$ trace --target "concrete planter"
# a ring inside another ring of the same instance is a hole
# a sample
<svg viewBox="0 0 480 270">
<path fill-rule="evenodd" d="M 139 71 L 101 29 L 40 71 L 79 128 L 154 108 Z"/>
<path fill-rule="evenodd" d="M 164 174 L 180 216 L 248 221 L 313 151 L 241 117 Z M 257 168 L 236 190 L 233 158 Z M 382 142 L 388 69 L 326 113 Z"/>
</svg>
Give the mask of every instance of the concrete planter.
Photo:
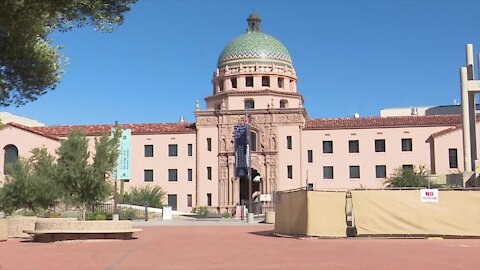
<svg viewBox="0 0 480 270">
<path fill-rule="evenodd" d="M 29 234 L 25 233 L 24 234 L 24 230 L 31 230 L 35 229 L 35 222 L 39 220 L 52 220 L 75 221 L 78 219 L 74 218 L 45 218 L 31 217 L 17 216 L 10 218 L 6 219 L 8 223 L 8 237 L 25 238 L 29 238 L 30 236 Z"/>
<path fill-rule="evenodd" d="M 6 219 L 0 219 L 0 241 L 4 241 L 8 240 L 8 223 Z"/>
<path fill-rule="evenodd" d="M 34 242 L 50 242 L 68 240 L 104 239 L 117 239 L 128 240 L 132 239 L 132 233 L 141 231 L 141 229 L 133 228 L 132 227 L 131 221 L 78 221 L 52 220 L 44 219 L 35 221 L 35 230 L 25 230 L 25 232 L 34 235 Z"/>
</svg>

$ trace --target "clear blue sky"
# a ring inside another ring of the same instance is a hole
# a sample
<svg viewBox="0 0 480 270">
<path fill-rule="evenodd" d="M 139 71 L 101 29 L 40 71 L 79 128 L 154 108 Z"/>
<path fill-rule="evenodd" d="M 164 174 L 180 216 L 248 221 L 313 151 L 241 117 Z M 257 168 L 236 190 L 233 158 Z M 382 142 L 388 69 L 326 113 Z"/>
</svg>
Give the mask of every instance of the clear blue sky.
<svg viewBox="0 0 480 270">
<path fill-rule="evenodd" d="M 257 1 L 211 0 L 140 0 L 126 17 L 124 24 L 111 33 L 101 33 L 90 28 L 76 29 L 68 33 L 55 33 L 52 37 L 54 43 L 64 45 L 63 54 L 69 58 L 69 64 L 57 89 L 22 107 L 0 108 L 0 110 L 35 119 L 50 125 L 79 124 L 128 123 L 176 122 L 182 114 L 189 121 L 194 121 L 195 100 L 200 100 L 201 107 L 205 108 L 204 98 L 212 93 L 211 80 L 219 55 L 228 42 L 245 31 L 247 17 L 253 10 L 262 17 L 262 30 L 278 39 L 289 49 L 299 80 L 298 90 L 304 96 L 309 118 L 346 117 L 358 112 L 362 116 L 376 116 L 381 108 L 452 104 L 454 99 L 460 101 L 459 86 L 459 67 L 465 64 L 465 43 L 472 43 L 480 49 L 480 1 L 476 0 L 294 0 Z"/>
</svg>

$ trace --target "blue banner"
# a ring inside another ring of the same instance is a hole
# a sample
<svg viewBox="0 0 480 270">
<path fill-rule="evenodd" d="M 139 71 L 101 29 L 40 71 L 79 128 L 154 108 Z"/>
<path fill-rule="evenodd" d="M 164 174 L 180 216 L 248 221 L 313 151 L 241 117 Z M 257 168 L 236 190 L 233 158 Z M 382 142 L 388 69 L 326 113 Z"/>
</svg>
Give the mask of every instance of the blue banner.
<svg viewBox="0 0 480 270">
<path fill-rule="evenodd" d="M 119 140 L 119 155 L 117 160 L 117 164 L 119 169 L 118 178 L 116 173 L 117 169 L 115 167 L 112 173 L 113 179 L 126 180 L 131 179 L 131 156 L 130 158 L 131 150 L 131 129 L 123 129 L 121 134 L 121 138 Z M 115 133 L 115 127 L 112 130 L 112 137 Z"/>
<path fill-rule="evenodd" d="M 249 125 L 238 125 L 234 127 L 234 132 L 235 166 L 235 176 L 239 177 L 248 176 L 250 173 L 250 129 Z"/>
</svg>

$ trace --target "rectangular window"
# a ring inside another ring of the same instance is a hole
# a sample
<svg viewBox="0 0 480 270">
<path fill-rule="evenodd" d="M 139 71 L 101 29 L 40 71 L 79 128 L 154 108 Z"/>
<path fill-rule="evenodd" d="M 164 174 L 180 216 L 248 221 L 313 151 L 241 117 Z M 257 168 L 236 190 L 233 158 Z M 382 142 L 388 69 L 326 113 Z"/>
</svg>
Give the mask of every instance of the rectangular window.
<svg viewBox="0 0 480 270">
<path fill-rule="evenodd" d="M 167 197 L 168 206 L 172 207 L 172 210 L 177 210 L 177 195 L 175 194 L 168 194 Z"/>
<path fill-rule="evenodd" d="M 144 170 L 144 182 L 153 182 L 153 170 Z"/>
<path fill-rule="evenodd" d="M 293 167 L 292 165 L 288 165 L 287 168 L 287 178 L 292 179 L 293 179 Z"/>
<path fill-rule="evenodd" d="M 333 153 L 333 141 L 323 141 L 323 153 Z"/>
<path fill-rule="evenodd" d="M 357 140 L 349 140 L 349 153 L 359 153 L 359 141 Z"/>
<path fill-rule="evenodd" d="M 376 168 L 376 178 L 386 178 L 386 166 L 384 165 L 376 165 L 375 170 Z"/>
<path fill-rule="evenodd" d="M 168 180 L 171 181 L 177 181 L 178 179 L 178 173 L 177 169 L 168 169 Z"/>
<path fill-rule="evenodd" d="M 375 142 L 375 152 L 385 152 L 386 150 L 385 139 L 376 139 Z"/>
<path fill-rule="evenodd" d="M 235 89 L 237 88 L 237 78 L 232 78 L 231 80 L 232 88 Z"/>
<path fill-rule="evenodd" d="M 309 150 L 308 149 L 307 154 L 308 163 L 313 163 L 313 150 Z"/>
<path fill-rule="evenodd" d="M 254 109 L 255 107 L 255 103 L 253 99 L 248 99 L 244 101 L 244 108 L 247 109 Z"/>
<path fill-rule="evenodd" d="M 402 151 L 412 151 L 412 139 L 410 138 L 405 138 L 401 140 L 402 144 Z"/>
<path fill-rule="evenodd" d="M 246 80 L 246 87 L 253 87 L 253 77 L 251 76 L 249 76 L 245 78 Z"/>
<path fill-rule="evenodd" d="M 174 157 L 178 155 L 178 148 L 177 144 L 169 144 L 168 147 L 168 156 L 170 157 Z"/>
<path fill-rule="evenodd" d="M 192 195 L 191 194 L 187 194 L 187 207 L 192 207 Z"/>
<path fill-rule="evenodd" d="M 207 167 L 207 178 L 208 180 L 212 180 L 212 168 L 211 167 Z"/>
<path fill-rule="evenodd" d="M 402 169 L 405 170 L 414 170 L 414 169 L 413 165 L 409 164 L 404 164 L 406 165 L 402 165 Z"/>
<path fill-rule="evenodd" d="M 290 149 L 291 151 L 292 147 L 292 136 L 287 136 L 287 149 Z"/>
<path fill-rule="evenodd" d="M 350 166 L 349 168 L 350 174 L 350 178 L 352 179 L 356 179 L 360 178 L 360 167 L 358 166 Z"/>
<path fill-rule="evenodd" d="M 193 171 L 192 169 L 188 169 L 187 174 L 187 179 L 188 181 L 192 181 L 193 179 Z"/>
<path fill-rule="evenodd" d="M 449 168 L 458 168 L 458 161 L 457 154 L 457 150 L 456 148 L 454 149 L 449 149 Z"/>
<path fill-rule="evenodd" d="M 144 145 L 144 156 L 147 157 L 153 157 L 153 145 Z"/>
<path fill-rule="evenodd" d="M 188 156 L 193 156 L 193 146 L 192 144 L 188 144 L 187 147 L 187 152 Z"/>
<path fill-rule="evenodd" d="M 212 206 L 212 194 L 211 193 L 207 193 L 207 206 Z"/>
<path fill-rule="evenodd" d="M 334 175 L 333 166 L 324 166 L 323 169 L 323 179 L 333 179 L 334 177 Z"/>
<path fill-rule="evenodd" d="M 266 86 L 269 87 L 270 85 L 270 77 L 268 76 L 262 76 L 262 86 Z"/>
<path fill-rule="evenodd" d="M 283 88 L 284 86 L 284 79 L 282 78 L 278 78 L 278 86 L 279 88 Z"/>
<path fill-rule="evenodd" d="M 212 139 L 211 138 L 207 138 L 207 151 L 212 151 Z"/>
</svg>

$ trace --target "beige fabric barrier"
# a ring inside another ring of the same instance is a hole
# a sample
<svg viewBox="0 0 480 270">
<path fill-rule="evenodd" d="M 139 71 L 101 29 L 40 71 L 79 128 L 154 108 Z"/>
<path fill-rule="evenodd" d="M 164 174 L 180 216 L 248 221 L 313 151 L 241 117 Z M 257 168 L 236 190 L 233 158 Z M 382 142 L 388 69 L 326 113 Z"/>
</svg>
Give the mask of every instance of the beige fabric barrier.
<svg viewBox="0 0 480 270">
<path fill-rule="evenodd" d="M 346 237 L 346 216 L 345 212 L 346 196 L 346 192 L 332 192 L 310 191 L 307 193 L 308 211 L 308 218 L 306 235 L 311 236 L 334 237 Z"/>
<path fill-rule="evenodd" d="M 421 194 L 420 190 L 367 190 L 363 191 L 352 191 L 353 213 L 358 234 L 363 235 L 439 235 L 464 236 L 480 236 L 480 191 L 439 191 L 439 202 L 421 202 Z"/>
<path fill-rule="evenodd" d="M 275 233 L 283 234 L 288 235 L 306 235 L 307 219 L 307 198 L 305 190 L 300 190 L 298 191 L 277 193 L 276 209 L 275 220 Z"/>
<path fill-rule="evenodd" d="M 297 190 L 299 191 L 281 192 L 277 194 L 275 228 L 275 233 L 289 235 L 301 235 L 325 237 L 346 237 L 345 197 L 346 199 L 346 192 L 333 192 L 313 191 Z"/>
</svg>

